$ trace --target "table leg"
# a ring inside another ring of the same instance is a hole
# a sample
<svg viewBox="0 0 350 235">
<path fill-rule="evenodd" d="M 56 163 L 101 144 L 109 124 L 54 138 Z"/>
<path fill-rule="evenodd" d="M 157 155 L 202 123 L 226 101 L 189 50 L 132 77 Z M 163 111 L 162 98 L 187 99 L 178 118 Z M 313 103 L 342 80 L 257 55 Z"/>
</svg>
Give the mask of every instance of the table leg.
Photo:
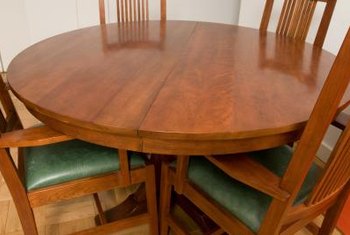
<svg viewBox="0 0 350 235">
<path fill-rule="evenodd" d="M 137 189 L 135 193 L 129 195 L 123 202 L 116 206 L 105 211 L 105 217 L 107 222 L 115 221 L 144 213 L 147 211 L 147 204 L 146 199 L 145 188 L 144 184 L 140 184 L 139 188 Z M 159 198 L 160 179 L 161 165 L 162 161 L 166 160 L 170 161 L 176 158 L 173 156 L 169 156 L 151 155 L 150 161 L 155 167 L 157 198 Z M 97 215 L 95 219 L 96 224 L 101 224 Z"/>
<path fill-rule="evenodd" d="M 147 205 L 145 193 L 145 188 L 144 184 L 140 184 L 140 185 L 136 191 L 128 196 L 123 202 L 116 206 L 111 208 L 104 211 L 104 215 L 107 223 L 118 220 L 123 219 L 145 213 L 147 212 Z M 95 219 L 96 225 L 101 225 L 100 220 L 98 216 L 96 216 Z"/>
<path fill-rule="evenodd" d="M 140 184 L 139 188 L 137 189 L 135 193 L 131 194 L 120 204 L 116 206 L 105 211 L 105 216 L 107 223 L 110 222 L 141 214 L 147 212 L 147 204 L 146 199 L 145 188 L 144 184 Z M 187 199 L 183 196 L 174 194 L 174 200 L 187 214 L 193 218 L 200 228 L 203 234 L 210 234 L 218 229 L 217 225 L 204 214 L 192 203 Z M 156 182 L 157 194 L 157 198 L 159 198 L 160 184 L 161 165 L 163 161 L 171 161 L 177 158 L 173 156 L 163 155 L 152 155 L 150 161 L 155 166 Z M 96 224 L 100 224 L 98 216 L 95 218 Z"/>
</svg>

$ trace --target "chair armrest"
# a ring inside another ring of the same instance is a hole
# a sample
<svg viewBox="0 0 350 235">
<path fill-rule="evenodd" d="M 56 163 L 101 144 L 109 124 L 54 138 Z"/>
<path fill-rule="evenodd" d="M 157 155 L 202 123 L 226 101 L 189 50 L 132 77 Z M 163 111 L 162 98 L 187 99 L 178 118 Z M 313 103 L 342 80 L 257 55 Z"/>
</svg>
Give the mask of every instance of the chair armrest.
<svg viewBox="0 0 350 235">
<path fill-rule="evenodd" d="M 273 197 L 281 201 L 284 201 L 288 199 L 290 195 L 287 191 L 284 190 L 279 187 L 281 178 L 276 175 L 270 171 L 262 165 L 249 157 L 249 155 L 243 154 L 237 154 L 235 155 L 213 156 L 206 156 L 207 159 L 231 177 L 239 181 Z"/>
<path fill-rule="evenodd" d="M 46 126 L 39 126 L 41 127 L 27 128 L 29 129 L 18 130 L 1 134 L 0 143 L 0 148 L 23 147 L 34 146 L 38 146 L 55 143 L 70 140 L 74 138 L 55 131 L 50 128 Z"/>
</svg>

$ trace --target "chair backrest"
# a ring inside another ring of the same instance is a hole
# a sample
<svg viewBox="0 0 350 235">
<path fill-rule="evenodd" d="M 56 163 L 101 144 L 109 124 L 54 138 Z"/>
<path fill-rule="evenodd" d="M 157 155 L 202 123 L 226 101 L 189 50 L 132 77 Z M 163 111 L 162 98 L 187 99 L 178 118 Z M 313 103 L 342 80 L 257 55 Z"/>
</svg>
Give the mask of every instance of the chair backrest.
<svg viewBox="0 0 350 235">
<path fill-rule="evenodd" d="M 149 21 L 149 5 L 148 0 L 113 0 L 116 4 L 116 8 L 117 22 L 120 23 L 130 22 L 134 22 Z M 105 0 L 99 0 L 99 6 L 100 24 L 106 24 L 106 7 Z M 163 22 L 166 18 L 166 0 L 160 0 L 160 17 Z"/>
<path fill-rule="evenodd" d="M 4 79 L 1 73 L 0 74 L 0 100 L 1 104 L 0 113 L 0 132 L 2 133 L 23 128 L 17 112 L 10 96 L 7 85 L 4 81 L 3 79 Z"/>
<path fill-rule="evenodd" d="M 307 204 L 312 205 L 319 203 L 325 200 L 332 195 L 337 193 L 345 186 L 349 179 L 350 175 L 350 138 L 350 125 L 348 124 L 345 130 L 342 134 L 333 150 L 331 155 L 326 165 L 325 170 L 318 183 L 311 194 Z"/>
<path fill-rule="evenodd" d="M 307 36 L 316 7 L 317 3 L 322 2 L 326 4 L 320 24 L 314 41 L 314 45 L 322 47 L 324 42 L 335 6 L 337 0 L 284 0 L 284 3 L 280 15 L 276 32 L 278 34 L 290 37 L 301 40 L 305 40 Z M 260 26 L 260 31 L 266 31 L 269 23 L 272 10 L 274 2 L 274 0 L 266 0 L 265 7 L 263 15 Z"/>
<path fill-rule="evenodd" d="M 107 52 L 113 50 L 117 50 L 121 48 L 128 48 L 130 49 L 135 48 L 139 49 L 144 48 L 153 48 L 161 50 L 163 48 L 165 36 L 166 26 L 165 24 L 159 23 L 159 25 L 156 23 L 150 27 L 151 24 L 137 23 L 132 23 L 128 24 L 122 24 L 117 27 L 101 27 L 101 37 L 103 41 L 103 49 Z"/>
<path fill-rule="evenodd" d="M 274 220 L 267 221 L 272 216 L 278 218 L 282 218 L 287 208 L 292 205 L 296 196 L 297 195 L 312 164 L 317 151 L 328 128 L 335 116 L 341 100 L 347 88 L 350 78 L 350 29 L 349 29 L 343 44 L 338 54 L 319 97 L 290 162 L 286 172 L 281 180 L 280 187 L 284 190 L 292 194 L 286 203 L 282 203 L 277 200 L 273 200 L 260 232 L 267 231 L 273 227 L 277 227 L 281 226 L 282 221 Z M 349 180 L 350 174 L 349 168 L 350 164 L 349 153 L 350 155 L 350 127 L 349 124 L 335 147 L 323 173 L 307 203 L 309 205 L 319 204 L 320 208 L 326 209 L 330 205 L 326 203 L 332 198 L 336 198 Z"/>
</svg>

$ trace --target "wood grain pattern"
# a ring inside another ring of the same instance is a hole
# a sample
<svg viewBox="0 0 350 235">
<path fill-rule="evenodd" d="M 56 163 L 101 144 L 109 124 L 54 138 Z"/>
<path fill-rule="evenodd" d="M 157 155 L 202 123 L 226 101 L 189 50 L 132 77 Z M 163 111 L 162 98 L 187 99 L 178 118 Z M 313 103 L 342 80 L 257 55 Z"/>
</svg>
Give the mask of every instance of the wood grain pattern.
<svg viewBox="0 0 350 235">
<path fill-rule="evenodd" d="M 223 24 L 169 21 L 165 24 L 161 47 L 148 47 L 141 41 L 123 43 L 120 47 L 110 48 L 104 46 L 102 25 L 63 34 L 44 41 L 29 48 L 16 57 L 9 66 L 8 79 L 12 90 L 37 117 L 51 127 L 78 138 L 113 147 L 158 153 L 166 153 L 167 149 L 158 149 L 163 146 L 153 144 L 159 141 L 172 148 L 169 152 L 183 154 L 192 146 L 183 146 L 188 141 L 197 141 L 192 145 L 201 153 L 222 153 L 215 146 L 226 141 L 241 141 L 240 146 L 252 149 L 263 147 L 249 143 L 256 138 L 275 139 L 262 146 L 266 148 L 285 143 L 287 134 L 301 130 L 309 116 L 324 81 L 334 60 L 333 55 L 303 42 L 278 37 L 270 33 L 262 34 L 257 30 Z M 146 29 L 150 38 L 158 41 L 162 23 L 158 21 L 150 21 Z M 268 68 L 261 66 L 264 52 L 268 59 L 272 52 L 279 61 L 270 63 Z M 104 28 L 108 34 L 118 35 L 118 24 L 111 24 Z M 350 94 L 346 94 L 341 104 L 342 108 L 350 99 Z M 126 29 L 133 32 L 133 27 Z M 113 142 L 111 136 L 116 136 Z"/>
</svg>

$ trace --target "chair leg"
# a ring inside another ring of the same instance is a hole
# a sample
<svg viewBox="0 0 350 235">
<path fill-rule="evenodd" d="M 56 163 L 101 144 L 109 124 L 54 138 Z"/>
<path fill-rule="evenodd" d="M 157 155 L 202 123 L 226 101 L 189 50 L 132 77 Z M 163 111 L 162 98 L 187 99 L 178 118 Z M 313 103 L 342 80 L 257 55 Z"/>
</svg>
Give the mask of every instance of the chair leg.
<svg viewBox="0 0 350 235">
<path fill-rule="evenodd" d="M 332 207 L 328 209 L 321 227 L 319 231 L 319 235 L 325 235 L 332 234 L 343 208 L 349 196 L 350 192 L 350 181 L 349 181 L 339 196 L 337 201 L 336 202 Z"/>
<path fill-rule="evenodd" d="M 24 181 L 24 161 L 23 148 L 18 148 L 18 152 L 17 157 L 18 157 L 17 161 L 18 169 L 18 174 L 20 178 L 22 181 L 23 183 Z"/>
<path fill-rule="evenodd" d="M 147 171 L 145 184 L 146 192 L 147 207 L 148 213 L 150 217 L 150 234 L 158 235 L 159 234 L 158 229 L 158 223 L 157 202 L 156 196 L 155 177 L 155 172 L 154 167 L 155 166 L 151 165 L 146 167 L 146 171 Z"/>
<path fill-rule="evenodd" d="M 93 195 L 95 203 L 96 206 L 98 211 L 99 225 L 106 224 L 107 222 L 106 217 L 103 210 L 101 202 L 99 198 L 98 193 L 94 193 Z"/>
<path fill-rule="evenodd" d="M 27 196 L 26 191 L 23 186 L 20 178 L 17 171 L 14 163 L 12 159 L 8 154 L 5 149 L 0 149 L 0 171 L 8 186 L 14 202 L 24 231 L 26 235 L 36 235 L 38 234 L 36 225 L 34 215 Z"/>
<path fill-rule="evenodd" d="M 163 235 L 167 235 L 168 233 L 169 228 L 167 218 L 168 217 L 170 212 L 171 196 L 171 186 L 169 182 L 169 168 L 166 163 L 163 163 L 161 167 L 161 184 L 160 190 L 161 188 L 160 195 L 160 234 Z"/>
</svg>

